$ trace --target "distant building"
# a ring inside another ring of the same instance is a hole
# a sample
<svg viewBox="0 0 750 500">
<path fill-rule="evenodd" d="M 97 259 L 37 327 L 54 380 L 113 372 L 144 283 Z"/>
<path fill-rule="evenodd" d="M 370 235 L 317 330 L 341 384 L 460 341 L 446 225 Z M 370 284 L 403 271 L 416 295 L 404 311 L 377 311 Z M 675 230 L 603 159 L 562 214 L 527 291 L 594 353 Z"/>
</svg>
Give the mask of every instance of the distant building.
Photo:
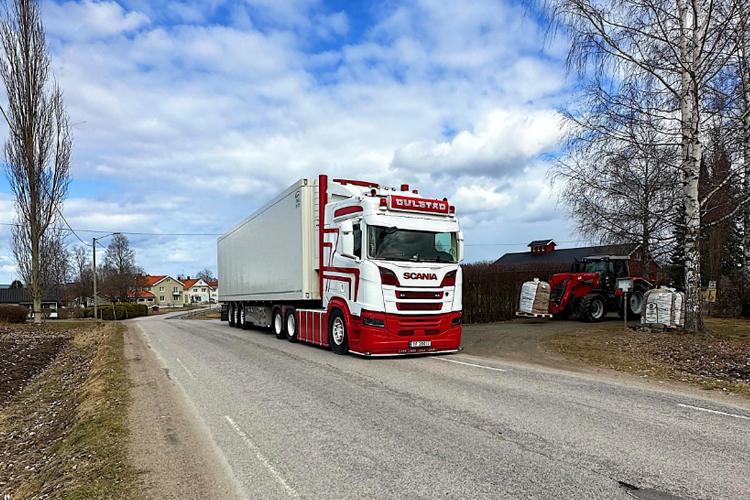
<svg viewBox="0 0 750 500">
<path fill-rule="evenodd" d="M 184 288 L 184 304 L 203 303 L 208 304 L 213 295 L 212 290 L 208 283 L 201 279 L 191 279 L 189 275 L 187 278 L 182 281 Z"/>
<path fill-rule="evenodd" d="M 511 269 L 517 269 L 528 270 L 537 267 L 549 272 L 560 272 L 569 271 L 575 263 L 586 257 L 608 255 L 629 257 L 630 274 L 634 276 L 640 276 L 643 268 L 643 260 L 639 244 L 617 244 L 558 249 L 556 244 L 551 238 L 542 240 L 534 240 L 528 244 L 529 252 L 512 252 L 504 254 L 494 264 Z M 648 278 L 652 281 L 658 281 L 661 268 L 658 264 L 652 261 L 649 266 Z"/>
<path fill-rule="evenodd" d="M 139 304 L 144 304 L 148 306 L 155 305 L 156 303 L 156 296 L 152 292 L 145 290 L 131 290 L 129 293 L 129 297 L 131 301 L 134 301 Z"/>
<path fill-rule="evenodd" d="M 27 307 L 31 312 L 32 306 L 32 300 L 29 288 L 0 288 L 0 304 L 19 305 Z M 42 312 L 51 315 L 56 315 L 60 302 L 59 295 L 56 290 L 45 290 L 42 294 Z"/>
<path fill-rule="evenodd" d="M 144 283 L 143 290 L 154 295 L 154 300 L 153 304 L 165 307 L 183 306 L 184 302 L 183 295 L 184 287 L 183 283 L 167 275 L 149 275 L 144 277 Z M 142 297 L 145 299 L 148 297 Z"/>
</svg>

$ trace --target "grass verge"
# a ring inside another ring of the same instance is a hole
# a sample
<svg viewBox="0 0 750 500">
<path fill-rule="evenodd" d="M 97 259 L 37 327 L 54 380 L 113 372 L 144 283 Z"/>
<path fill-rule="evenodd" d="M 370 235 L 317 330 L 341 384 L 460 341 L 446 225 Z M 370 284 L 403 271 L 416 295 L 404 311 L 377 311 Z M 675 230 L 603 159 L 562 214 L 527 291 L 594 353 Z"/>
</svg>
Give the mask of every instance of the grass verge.
<svg viewBox="0 0 750 500">
<path fill-rule="evenodd" d="M 555 335 L 543 340 L 544 348 L 561 354 L 570 360 L 587 365 L 631 373 L 647 378 L 687 383 L 708 390 L 717 390 L 750 398 L 750 321 L 744 320 L 707 318 L 706 323 L 707 333 L 695 335 L 680 333 L 654 333 L 631 330 L 625 331 L 620 323 L 607 323 L 593 327 L 589 325 L 572 333 Z"/>
<path fill-rule="evenodd" d="M 0 498 L 7 494 L 11 499 L 44 497 L 61 498 L 127 498 L 135 483 L 135 473 L 127 461 L 127 426 L 128 382 L 123 351 L 125 326 L 118 324 L 91 324 L 69 323 L 72 338 L 47 368 L 33 380 L 0 411 Z"/>
</svg>

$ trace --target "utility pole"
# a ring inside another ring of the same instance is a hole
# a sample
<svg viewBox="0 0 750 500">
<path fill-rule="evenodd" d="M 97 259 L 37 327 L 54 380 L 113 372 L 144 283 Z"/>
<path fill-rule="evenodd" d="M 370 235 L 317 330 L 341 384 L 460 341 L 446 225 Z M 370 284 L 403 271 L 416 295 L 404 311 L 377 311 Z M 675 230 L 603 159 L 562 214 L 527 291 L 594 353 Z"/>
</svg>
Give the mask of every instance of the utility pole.
<svg viewBox="0 0 750 500">
<path fill-rule="evenodd" d="M 95 321 L 98 320 L 97 309 L 97 283 L 96 260 L 96 243 L 97 239 L 92 237 L 93 249 L 92 263 L 93 275 L 93 289 L 94 311 L 94 317 Z"/>
</svg>

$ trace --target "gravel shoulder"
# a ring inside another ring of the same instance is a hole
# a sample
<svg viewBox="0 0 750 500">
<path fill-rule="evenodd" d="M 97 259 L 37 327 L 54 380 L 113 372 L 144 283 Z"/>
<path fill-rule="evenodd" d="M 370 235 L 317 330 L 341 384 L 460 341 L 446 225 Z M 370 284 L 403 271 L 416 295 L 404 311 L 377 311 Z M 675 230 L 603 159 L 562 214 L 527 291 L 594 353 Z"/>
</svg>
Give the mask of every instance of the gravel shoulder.
<svg viewBox="0 0 750 500">
<path fill-rule="evenodd" d="M 129 322 L 125 343 L 125 354 L 128 372 L 131 382 L 131 403 L 128 414 L 128 425 L 130 432 L 128 451 L 129 460 L 138 471 L 138 498 L 180 499 L 231 498 L 241 498 L 229 467 L 200 418 L 155 352 L 148 346 L 137 321 Z"/>
</svg>

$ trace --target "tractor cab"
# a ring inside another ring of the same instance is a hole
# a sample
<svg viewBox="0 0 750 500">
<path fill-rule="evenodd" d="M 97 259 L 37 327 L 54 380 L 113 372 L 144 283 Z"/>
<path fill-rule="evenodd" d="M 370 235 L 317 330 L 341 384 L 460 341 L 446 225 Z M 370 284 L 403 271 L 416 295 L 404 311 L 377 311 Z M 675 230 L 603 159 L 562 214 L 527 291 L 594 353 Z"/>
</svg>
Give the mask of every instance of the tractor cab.
<svg viewBox="0 0 750 500">
<path fill-rule="evenodd" d="M 614 292 L 618 278 L 626 278 L 630 276 L 629 269 L 629 258 L 625 256 L 602 255 L 586 257 L 581 260 L 574 263 L 574 273 L 598 274 L 600 277 L 600 288 L 610 292 Z"/>
</svg>

